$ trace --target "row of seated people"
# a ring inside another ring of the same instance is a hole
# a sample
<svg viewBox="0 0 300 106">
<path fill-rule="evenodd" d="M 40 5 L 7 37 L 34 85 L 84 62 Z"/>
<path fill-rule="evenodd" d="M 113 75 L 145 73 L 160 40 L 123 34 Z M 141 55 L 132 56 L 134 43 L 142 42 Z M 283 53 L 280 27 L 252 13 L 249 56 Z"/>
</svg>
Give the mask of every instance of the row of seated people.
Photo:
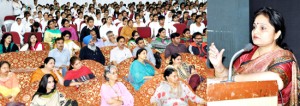
<svg viewBox="0 0 300 106">
<path fill-rule="evenodd" d="M 72 57 L 70 61 L 70 69 L 63 78 L 62 69 L 55 68 L 55 59 L 51 57 L 47 57 L 44 61 L 43 65 L 31 74 L 30 82 L 32 83 L 40 81 L 39 87 L 36 92 L 32 97 L 31 105 L 54 105 L 57 103 L 72 103 L 76 104 L 76 101 L 72 100 L 65 99 L 64 96 L 55 89 L 57 81 L 61 85 L 70 86 L 74 86 L 78 87 L 85 83 L 87 83 L 89 79 L 95 78 L 95 76 L 88 67 L 82 65 L 81 60 L 77 57 Z M 181 58 L 179 54 L 174 54 L 170 60 L 170 65 L 163 74 L 165 79 L 168 82 L 162 82 L 154 95 L 151 99 L 151 103 L 164 104 L 173 104 L 178 103 L 183 105 L 186 104 L 188 99 L 195 102 L 203 104 L 205 101 L 197 96 L 184 84 L 178 80 L 178 77 L 187 79 L 181 81 L 189 81 L 189 85 L 198 87 L 197 86 L 204 80 L 196 73 L 194 68 L 188 69 L 186 64 L 181 64 Z M 133 100 L 132 96 L 125 86 L 121 83 L 116 81 L 118 77 L 117 75 L 117 71 L 115 66 L 107 66 L 104 70 L 104 77 L 107 82 L 102 84 L 100 93 L 101 97 L 101 105 L 124 104 L 133 105 Z M 140 49 L 137 53 L 135 61 L 131 64 L 129 76 L 128 80 L 137 92 L 139 90 L 141 85 L 142 85 L 148 80 L 152 79 L 152 78 L 156 72 L 152 66 L 147 63 L 146 59 L 147 49 Z M 9 72 L 10 64 L 5 61 L 1 61 L 1 80 L 4 83 L 1 83 L 2 88 L 1 93 L 4 97 L 9 98 L 12 102 L 16 96 L 20 91 L 18 84 L 18 80 L 12 72 Z M 156 95 L 166 92 L 164 90 L 172 90 L 169 88 L 175 88 L 175 90 L 179 90 L 181 92 L 173 92 L 181 95 L 180 98 L 171 94 L 166 93 L 165 98 L 163 93 L 162 98 Z M 167 98 L 176 100 L 172 102 L 163 101 Z M 187 78 L 188 76 L 194 74 L 194 75 Z M 166 86 L 170 89 L 165 89 Z M 191 69 L 192 73 L 188 71 Z M 194 92 L 196 90 L 193 88 Z M 58 97 L 56 96 L 61 95 Z"/>
</svg>

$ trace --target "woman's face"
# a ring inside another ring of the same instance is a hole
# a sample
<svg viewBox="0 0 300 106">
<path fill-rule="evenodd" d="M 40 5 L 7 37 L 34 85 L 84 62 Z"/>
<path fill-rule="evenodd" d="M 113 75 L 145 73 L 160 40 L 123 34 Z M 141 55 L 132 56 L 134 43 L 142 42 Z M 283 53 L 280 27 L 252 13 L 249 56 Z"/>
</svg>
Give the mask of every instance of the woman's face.
<svg viewBox="0 0 300 106">
<path fill-rule="evenodd" d="M 51 75 L 48 79 L 47 88 L 49 90 L 55 89 L 54 88 L 55 86 L 54 79 Z"/>
<path fill-rule="evenodd" d="M 183 61 L 182 60 L 181 56 L 180 56 L 176 57 L 176 58 L 172 60 L 174 64 L 179 64 Z"/>
<path fill-rule="evenodd" d="M 260 46 L 267 46 L 275 44 L 276 46 L 276 39 L 280 36 L 281 32 L 282 31 L 275 32 L 275 28 L 270 24 L 269 19 L 269 18 L 263 15 L 258 15 L 255 19 L 254 24 L 253 22 L 252 36 L 252 40 L 255 45 Z"/>
<path fill-rule="evenodd" d="M 107 23 L 110 24 L 112 23 L 112 18 L 111 17 L 107 19 Z"/>
<path fill-rule="evenodd" d="M 196 20 L 197 23 L 201 23 L 202 19 L 202 17 L 198 17 Z"/>
<path fill-rule="evenodd" d="M 5 63 L 6 64 L 3 64 L 0 68 L 1 75 L 2 74 L 4 74 L 9 72 L 9 65 Z"/>
<path fill-rule="evenodd" d="M 111 72 L 107 74 L 107 77 L 110 79 L 108 80 L 115 81 L 116 81 L 118 77 L 117 70 L 116 68 L 111 68 L 110 71 Z"/>
<path fill-rule="evenodd" d="M 70 39 L 70 35 L 68 34 L 66 34 L 63 39 L 66 41 Z"/>
<path fill-rule="evenodd" d="M 130 21 L 128 22 L 128 26 L 133 27 L 133 23 L 134 22 Z"/>
<path fill-rule="evenodd" d="M 50 30 L 51 29 L 55 29 L 55 25 L 54 22 L 50 22 L 49 25 Z"/>
<path fill-rule="evenodd" d="M 74 64 L 73 63 L 72 67 L 77 70 L 81 68 L 82 66 L 82 62 L 80 60 L 76 60 Z"/>
<path fill-rule="evenodd" d="M 139 23 L 140 23 L 140 17 L 138 15 L 135 19 L 136 22 Z"/>
<path fill-rule="evenodd" d="M 165 38 L 166 34 L 166 30 L 163 30 L 160 34 L 161 39 L 162 38 Z"/>
<path fill-rule="evenodd" d="M 144 50 L 139 54 L 138 53 L 138 58 L 142 60 L 146 60 L 147 58 L 147 52 L 148 51 Z"/>
<path fill-rule="evenodd" d="M 167 75 L 167 80 L 169 83 L 173 83 L 173 84 L 178 82 L 178 74 L 175 72 L 173 72 L 173 73 L 168 76 Z"/>
<path fill-rule="evenodd" d="M 124 26 L 127 25 L 128 20 L 127 19 L 123 21 L 123 24 Z"/>
<path fill-rule="evenodd" d="M 12 36 L 11 35 L 7 37 L 6 36 L 5 43 L 7 43 L 8 44 L 12 42 Z"/>
<path fill-rule="evenodd" d="M 133 38 L 136 39 L 140 36 L 139 35 L 137 32 L 135 33 Z"/>
<path fill-rule="evenodd" d="M 190 36 L 190 31 L 188 31 L 183 35 L 186 37 L 190 37 L 191 35 Z"/>
<path fill-rule="evenodd" d="M 55 62 L 52 58 L 50 61 L 49 59 L 49 62 L 45 64 L 45 68 L 53 69 L 55 64 Z"/>
<path fill-rule="evenodd" d="M 32 35 L 30 38 L 30 42 L 32 43 L 36 43 L 37 39 L 36 36 Z"/>
</svg>

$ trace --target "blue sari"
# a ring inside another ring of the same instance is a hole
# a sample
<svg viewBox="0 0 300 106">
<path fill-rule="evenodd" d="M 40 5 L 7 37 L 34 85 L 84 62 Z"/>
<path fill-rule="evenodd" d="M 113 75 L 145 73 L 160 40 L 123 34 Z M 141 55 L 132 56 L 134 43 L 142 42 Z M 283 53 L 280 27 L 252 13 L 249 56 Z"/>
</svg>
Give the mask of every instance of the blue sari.
<svg viewBox="0 0 300 106">
<path fill-rule="evenodd" d="M 145 81 L 144 77 L 147 76 L 154 76 L 155 72 L 154 68 L 149 64 L 147 63 L 144 64 L 137 60 L 134 60 L 131 65 L 130 68 L 130 70 L 128 78 L 129 81 L 136 91 L 140 89 L 140 88 L 145 82 Z"/>
</svg>

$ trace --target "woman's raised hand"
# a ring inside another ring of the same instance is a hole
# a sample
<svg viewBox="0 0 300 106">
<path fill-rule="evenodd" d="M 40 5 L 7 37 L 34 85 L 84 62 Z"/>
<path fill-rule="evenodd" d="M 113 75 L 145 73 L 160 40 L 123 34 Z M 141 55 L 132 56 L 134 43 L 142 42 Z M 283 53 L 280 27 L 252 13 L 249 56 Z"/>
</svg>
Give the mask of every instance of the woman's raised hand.
<svg viewBox="0 0 300 106">
<path fill-rule="evenodd" d="M 220 67 L 222 64 L 222 60 L 223 54 L 225 50 L 226 49 L 222 49 L 221 51 L 218 50 L 214 44 L 215 43 L 212 43 L 209 48 L 208 55 L 210 56 L 208 56 L 210 61 L 215 68 Z"/>
</svg>

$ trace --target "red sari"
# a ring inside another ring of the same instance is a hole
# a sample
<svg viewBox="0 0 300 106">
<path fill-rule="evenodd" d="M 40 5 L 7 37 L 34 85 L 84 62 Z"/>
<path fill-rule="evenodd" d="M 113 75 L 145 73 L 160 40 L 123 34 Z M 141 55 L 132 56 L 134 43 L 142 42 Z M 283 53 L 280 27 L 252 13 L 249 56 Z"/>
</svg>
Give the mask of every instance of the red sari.
<svg viewBox="0 0 300 106">
<path fill-rule="evenodd" d="M 279 50 L 270 52 L 260 56 L 255 59 L 251 60 L 252 57 L 258 47 L 256 45 L 252 50 L 252 51 L 242 54 L 234 63 L 235 74 L 246 74 L 263 72 L 270 71 L 279 74 L 284 84 L 284 86 L 282 90 L 281 91 L 283 97 L 282 98 L 284 99 L 281 99 L 280 95 L 278 95 L 278 103 L 282 103 L 280 102 L 283 100 L 284 105 L 285 104 L 289 102 L 291 106 L 297 105 L 298 102 L 299 88 L 298 84 L 300 83 L 299 78 L 297 81 L 296 77 L 300 78 L 299 70 L 296 63 L 296 59 L 294 57 L 293 53 L 287 50 Z"/>
</svg>

